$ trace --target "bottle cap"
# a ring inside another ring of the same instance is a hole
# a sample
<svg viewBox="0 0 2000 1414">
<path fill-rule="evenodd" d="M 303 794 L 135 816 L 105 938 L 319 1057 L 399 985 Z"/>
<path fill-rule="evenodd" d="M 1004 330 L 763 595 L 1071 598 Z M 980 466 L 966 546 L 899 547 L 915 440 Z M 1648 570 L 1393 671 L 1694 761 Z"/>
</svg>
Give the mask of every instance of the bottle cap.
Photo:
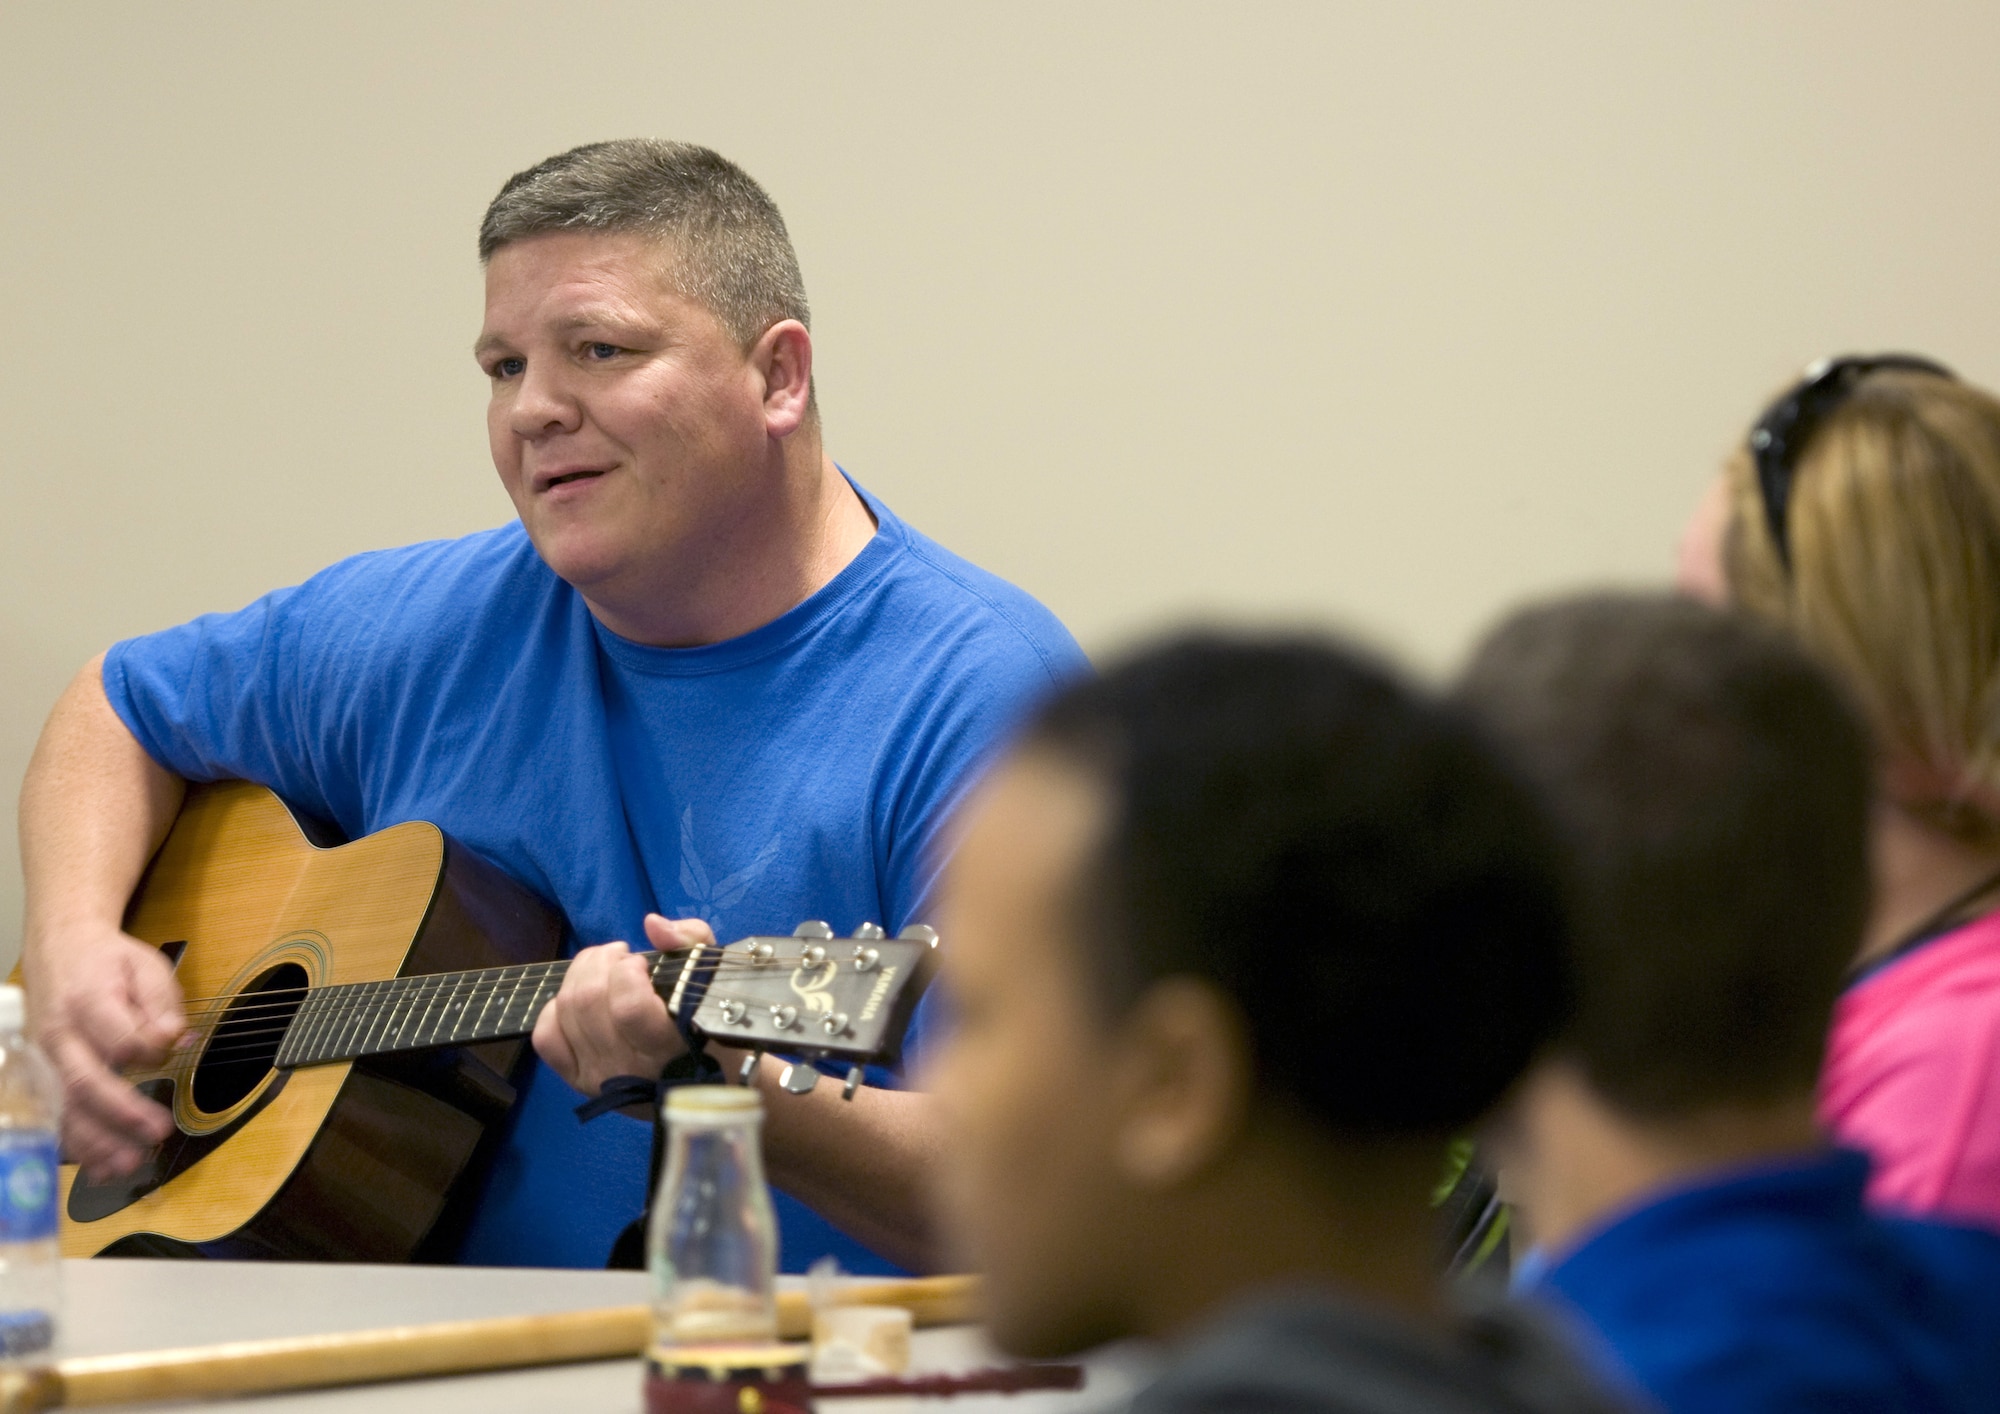
<svg viewBox="0 0 2000 1414">
<path fill-rule="evenodd" d="M 25 1020 L 25 998 L 22 988 L 11 985 L 0 985 L 0 1030 L 20 1031 Z"/>
<path fill-rule="evenodd" d="M 668 1091 L 665 1106 L 668 1123 L 730 1123 L 761 1115 L 761 1099 L 757 1090 L 743 1086 L 706 1085 L 677 1086 Z"/>
</svg>

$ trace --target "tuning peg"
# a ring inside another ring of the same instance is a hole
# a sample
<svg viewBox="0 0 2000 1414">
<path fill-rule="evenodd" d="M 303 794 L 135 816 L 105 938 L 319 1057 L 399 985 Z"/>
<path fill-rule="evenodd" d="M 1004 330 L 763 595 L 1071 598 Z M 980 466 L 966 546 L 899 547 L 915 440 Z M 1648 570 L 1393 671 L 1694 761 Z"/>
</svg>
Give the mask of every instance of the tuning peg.
<svg viewBox="0 0 2000 1414">
<path fill-rule="evenodd" d="M 753 965 L 761 965 L 770 963 L 775 957 L 775 945 L 768 940 L 760 940 L 753 943 L 748 950 L 749 957 Z"/>
<path fill-rule="evenodd" d="M 775 1004 L 770 1007 L 770 1015 L 774 1026 L 780 1030 L 789 1030 L 793 1028 L 798 1018 L 797 1008 L 789 1004 Z"/>
<path fill-rule="evenodd" d="M 788 1063 L 781 1073 L 779 1082 L 781 1087 L 790 1093 L 801 1095 L 809 1093 L 814 1089 L 820 1077 L 816 1068 L 803 1062 Z"/>
<path fill-rule="evenodd" d="M 763 1054 L 762 1049 L 754 1049 L 746 1055 L 739 1070 L 739 1084 L 747 1086 L 751 1084 Z"/>
<path fill-rule="evenodd" d="M 874 947 L 859 946 L 854 949 L 852 957 L 856 972 L 866 972 L 874 968 L 880 960 L 880 951 Z"/>
<path fill-rule="evenodd" d="M 824 945 L 816 943 L 803 948 L 801 955 L 801 962 L 807 969 L 816 970 L 825 964 L 827 956 L 827 950 Z"/>
<path fill-rule="evenodd" d="M 924 924 L 911 924 L 902 929 L 898 936 L 900 940 L 919 941 L 933 948 L 938 945 L 939 936 L 935 930 Z"/>
<path fill-rule="evenodd" d="M 745 1020 L 747 1009 L 746 1003 L 739 999 L 732 998 L 723 1001 L 720 1006 L 720 1012 L 724 1022 L 733 1025 L 741 1023 Z"/>
<path fill-rule="evenodd" d="M 823 1029 L 828 1035 L 837 1037 L 846 1033 L 850 1019 L 845 1013 L 835 1012 L 826 1017 L 822 1023 Z"/>
<path fill-rule="evenodd" d="M 879 925 L 872 922 L 865 922 L 854 930 L 853 936 L 856 940 L 865 941 L 873 941 L 883 939 L 886 935 L 885 930 Z"/>
<path fill-rule="evenodd" d="M 861 1064 L 851 1066 L 846 1076 L 842 1091 L 842 1099 L 851 1101 L 854 1095 L 865 1079 L 865 1070 Z"/>
<path fill-rule="evenodd" d="M 809 920 L 799 924 L 794 930 L 793 937 L 832 940 L 836 935 L 831 925 L 824 921 Z"/>
</svg>

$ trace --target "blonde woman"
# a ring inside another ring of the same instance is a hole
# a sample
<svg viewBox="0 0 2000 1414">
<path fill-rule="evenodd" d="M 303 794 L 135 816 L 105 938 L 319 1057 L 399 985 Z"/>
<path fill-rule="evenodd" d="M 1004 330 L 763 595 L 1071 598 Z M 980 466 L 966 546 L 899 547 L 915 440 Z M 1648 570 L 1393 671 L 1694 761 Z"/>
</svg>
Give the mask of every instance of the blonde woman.
<svg viewBox="0 0 2000 1414">
<path fill-rule="evenodd" d="M 1877 792 L 1870 829 L 1875 901 L 1867 935 L 1835 1014 L 1820 1091 L 1820 1118 L 1835 1139 L 1874 1158 L 1870 1197 L 1879 1207 L 2000 1227 L 2000 402 L 1925 359 L 1897 355 L 1822 363 L 1767 409 L 1696 514 L 1681 547 L 1682 587 L 1784 625 L 1845 680 L 1876 734 Z"/>
</svg>

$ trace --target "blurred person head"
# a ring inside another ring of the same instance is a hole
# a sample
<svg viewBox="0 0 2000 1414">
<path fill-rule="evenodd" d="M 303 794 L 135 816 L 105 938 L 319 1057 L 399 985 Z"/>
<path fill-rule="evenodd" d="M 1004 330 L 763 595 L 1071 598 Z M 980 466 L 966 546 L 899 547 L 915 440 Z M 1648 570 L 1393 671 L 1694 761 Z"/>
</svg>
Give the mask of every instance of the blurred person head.
<svg viewBox="0 0 2000 1414">
<path fill-rule="evenodd" d="M 1682 541 L 1681 584 L 1783 627 L 1843 678 L 1872 725 L 1880 755 L 1882 789 L 1898 806 L 1948 835 L 1981 848 L 2000 846 L 2000 400 L 1921 360 L 1894 356 L 1885 360 L 1836 361 L 1779 397 L 1728 462 Z M 1769 434 L 1802 408 L 1774 440 Z"/>
<path fill-rule="evenodd" d="M 1866 730 L 1841 690 L 1785 633 L 1741 616 L 1668 595 L 1596 595 L 1531 608 L 1507 620 L 1476 649 L 1457 692 L 1543 797 L 1565 841 L 1571 866 L 1577 1006 L 1564 1036 L 1523 1093 L 1527 1130 L 1575 1142 L 1592 1110 L 1606 1133 L 1672 1135 L 1653 1156 L 1668 1167 L 1695 1168 L 1745 1153 L 1812 1147 L 1811 1102 L 1832 1007 L 1860 939 L 1869 904 L 1866 843 L 1870 777 Z M 1531 1210 L 1540 1237 L 1566 1223 Z"/>
<path fill-rule="evenodd" d="M 986 1316 L 1004 1349 L 1047 1356 L 1125 1335 L 1169 1335 L 1235 1293 L 1286 1281 L 1332 1281 L 1407 1311 L 1429 1308 L 1437 1255 L 1428 1198 L 1446 1140 L 1489 1110 L 1561 1021 L 1567 1001 L 1560 877 L 1552 835 L 1531 797 L 1460 717 L 1345 649 L 1311 638 L 1202 636 L 1177 639 L 1136 654 L 1048 703 L 963 810 L 943 887 L 944 983 L 956 1024 L 928 1079 L 947 1123 L 945 1206 L 966 1258 L 986 1276 Z"/>
<path fill-rule="evenodd" d="M 1670 596 L 1602 595 L 1555 602 L 1513 615 L 1477 647 L 1458 690 L 1545 799 L 1567 841 L 1576 887 L 1577 1010 L 1560 1046 L 1605 1098 L 1637 1114 L 1669 1114 L 1808 1093 L 1817 1075 L 1828 1015 L 1861 932 L 1868 901 L 1864 840 L 1868 782 L 1865 732 L 1836 686 L 1785 635 L 1738 617 Z"/>
</svg>

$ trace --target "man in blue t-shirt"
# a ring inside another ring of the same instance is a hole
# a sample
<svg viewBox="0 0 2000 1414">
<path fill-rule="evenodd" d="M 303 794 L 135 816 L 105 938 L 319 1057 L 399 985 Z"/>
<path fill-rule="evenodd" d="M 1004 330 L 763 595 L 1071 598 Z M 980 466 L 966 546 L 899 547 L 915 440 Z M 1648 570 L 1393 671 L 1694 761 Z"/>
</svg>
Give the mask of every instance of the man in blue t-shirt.
<svg viewBox="0 0 2000 1414">
<path fill-rule="evenodd" d="M 631 140 L 576 148 L 511 178 L 490 206 L 480 232 L 487 309 L 475 353 L 491 384 L 488 438 L 519 521 L 493 532 L 355 557 L 240 610 L 119 644 L 84 669 L 52 713 L 23 788 L 23 838 L 29 901 L 24 956 L 41 1038 L 65 1077 L 67 1151 L 97 1175 L 129 1172 L 172 1123 L 115 1071 L 163 1055 L 187 1024 L 168 965 L 119 929 L 125 903 L 191 781 L 246 777 L 355 837 L 407 819 L 429 819 L 561 908 L 577 958 L 533 1034 L 536 1053 L 458 1254 L 481 1263 L 597 1266 L 644 1201 L 650 1125 L 620 1114 L 582 1124 L 573 1109 L 615 1075 L 656 1075 L 683 1047 L 640 958 L 627 948 L 779 931 L 807 918 L 896 929 L 925 917 L 941 824 L 977 766 L 1028 704 L 1085 666 L 1071 636 L 1034 600 L 919 536 L 839 470 L 822 450 L 804 292 L 783 219 L 751 178 L 709 150 Z M 932 1260 L 921 1182 L 933 1135 L 926 1098 L 890 1088 L 780 1095 L 767 1061 L 766 1161 L 780 1197 L 784 1264 L 794 1270 L 831 1251 L 852 1271 Z"/>
<path fill-rule="evenodd" d="M 1671 1414 L 1825 1410 L 1995 1411 L 2000 1399 L 2000 1237 L 1977 1230 L 1877 1217 L 1863 1208 L 1867 1158 L 1827 1148 L 1814 1127 L 1813 1093 L 1832 1006 L 1867 919 L 1871 756 L 1864 728 L 1836 688 L 1782 636 L 1685 600 L 1606 596 L 1550 605 L 1511 619 L 1475 655 L 1460 692 L 1546 798 L 1574 853 L 1577 1007 L 1565 1035 L 1529 1077 L 1496 1137 L 1503 1183 L 1535 1248 L 1516 1274 L 1521 1292 L 1569 1321 L 1578 1342 L 1610 1372 Z"/>
</svg>

